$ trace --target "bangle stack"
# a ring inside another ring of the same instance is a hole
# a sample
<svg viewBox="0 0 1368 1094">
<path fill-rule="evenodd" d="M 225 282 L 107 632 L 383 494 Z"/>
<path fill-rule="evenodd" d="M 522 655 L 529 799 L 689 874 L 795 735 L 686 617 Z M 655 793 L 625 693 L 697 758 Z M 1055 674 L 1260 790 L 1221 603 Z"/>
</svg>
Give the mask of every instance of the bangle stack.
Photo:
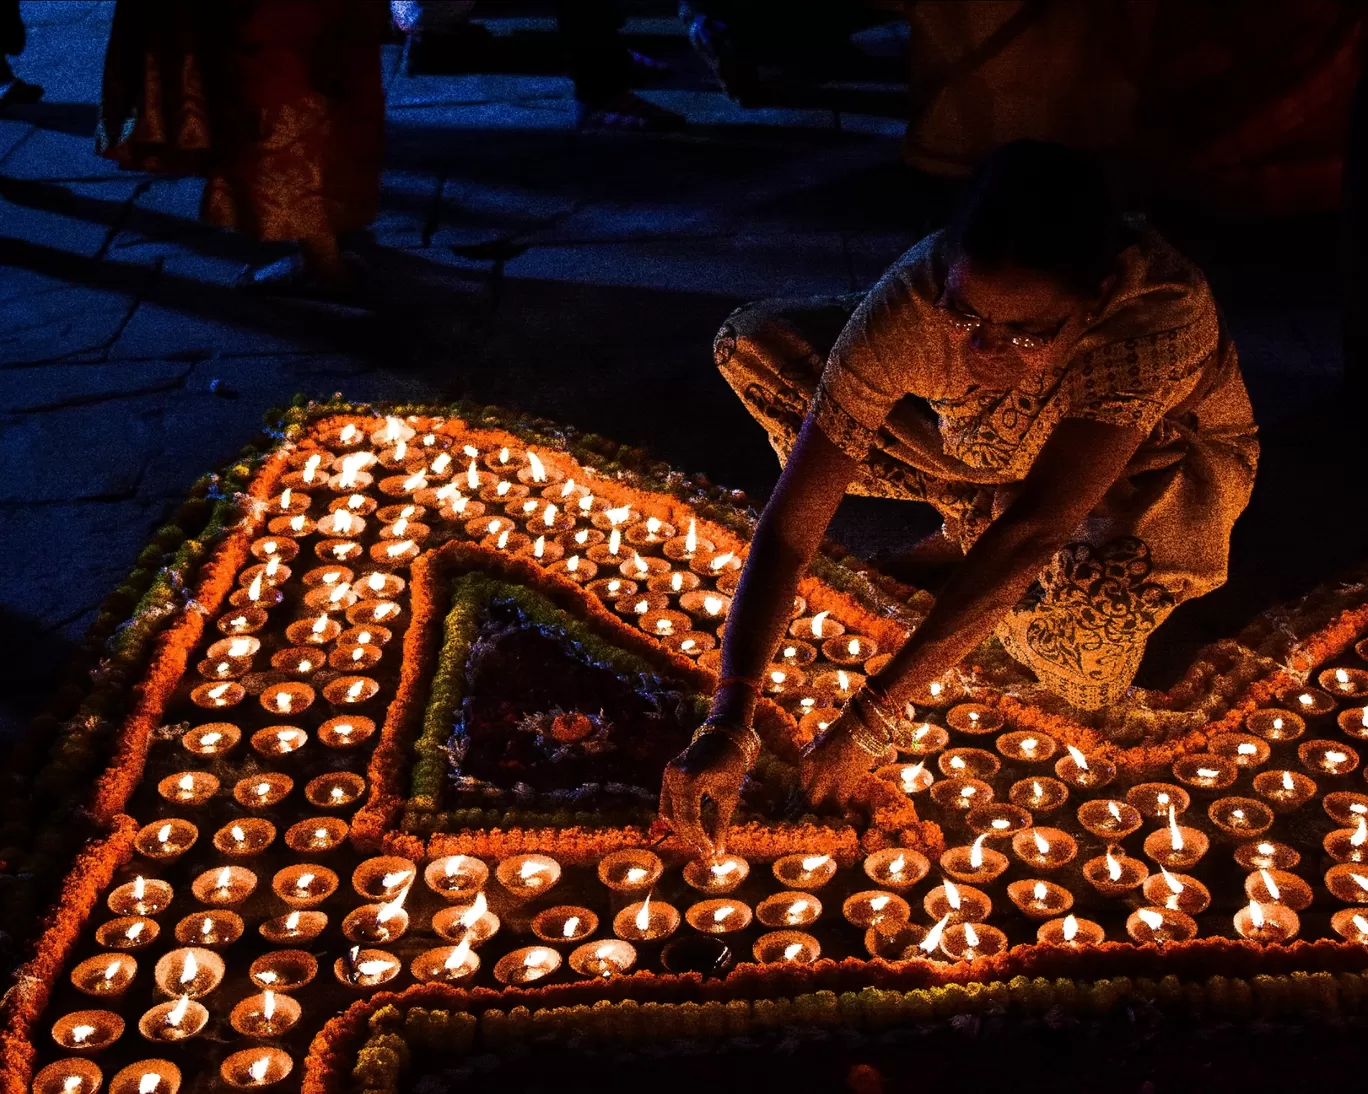
<svg viewBox="0 0 1368 1094">
<path fill-rule="evenodd" d="M 690 743 L 695 743 L 703 737 L 712 734 L 722 734 L 738 747 L 742 754 L 746 769 L 750 770 L 754 765 L 761 750 L 761 742 L 758 732 L 751 726 L 710 717 L 702 723 L 694 733 Z"/>
</svg>

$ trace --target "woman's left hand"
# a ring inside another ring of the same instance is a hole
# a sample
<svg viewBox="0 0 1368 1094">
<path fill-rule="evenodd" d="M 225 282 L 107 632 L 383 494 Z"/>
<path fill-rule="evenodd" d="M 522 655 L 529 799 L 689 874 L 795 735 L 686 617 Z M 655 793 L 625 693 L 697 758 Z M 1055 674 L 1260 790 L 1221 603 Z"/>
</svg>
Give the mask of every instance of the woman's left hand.
<svg viewBox="0 0 1368 1094">
<path fill-rule="evenodd" d="M 867 773 L 874 758 L 854 741 L 849 728 L 850 722 L 857 716 L 848 709 L 803 749 L 800 772 L 809 805 L 816 809 L 829 799 L 842 809 L 847 805 L 861 776 Z"/>
</svg>

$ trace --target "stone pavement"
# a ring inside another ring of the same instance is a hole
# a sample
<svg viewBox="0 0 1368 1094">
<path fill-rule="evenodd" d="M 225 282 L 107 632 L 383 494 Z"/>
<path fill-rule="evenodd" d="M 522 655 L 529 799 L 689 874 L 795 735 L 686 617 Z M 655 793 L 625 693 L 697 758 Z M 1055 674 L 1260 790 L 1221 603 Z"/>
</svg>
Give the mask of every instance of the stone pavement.
<svg viewBox="0 0 1368 1094">
<path fill-rule="evenodd" d="M 649 447 L 672 464 L 764 496 L 777 473 L 767 444 L 710 366 L 710 336 L 733 306 L 761 295 L 839 293 L 866 286 L 931 225 L 944 205 L 944 187 L 914 178 L 899 165 L 897 121 L 818 109 L 745 111 L 705 86 L 646 93 L 690 117 L 690 131 L 674 136 L 583 135 L 574 130 L 569 81 L 552 75 L 404 76 L 399 47 L 386 47 L 389 136 L 383 207 L 364 252 L 376 275 L 373 311 L 243 297 L 230 284 L 242 264 L 271 258 L 270 249 L 196 223 L 199 182 L 122 173 L 94 154 L 92 133 L 111 4 L 105 0 L 44 0 L 23 5 L 31 41 L 16 70 L 47 87 L 46 101 L 0 121 L 0 552 L 7 563 L 0 601 L 1 727 L 7 732 L 42 699 L 63 659 L 167 509 L 199 474 L 231 458 L 269 409 L 299 392 L 361 399 L 468 398 L 516 407 Z M 1268 449 L 1256 501 L 1241 525 L 1230 587 L 1185 611 L 1147 671 L 1158 679 L 1183 663 L 1197 643 L 1233 631 L 1261 607 L 1295 593 L 1365 555 L 1365 528 L 1350 502 L 1361 497 L 1346 430 L 1334 428 L 1332 405 L 1339 374 L 1333 220 L 1270 227 L 1222 226 L 1176 217 L 1159 223 L 1207 267 L 1238 341 Z M 849 503 L 834 532 L 861 552 L 897 542 L 929 521 L 890 503 Z"/>
</svg>

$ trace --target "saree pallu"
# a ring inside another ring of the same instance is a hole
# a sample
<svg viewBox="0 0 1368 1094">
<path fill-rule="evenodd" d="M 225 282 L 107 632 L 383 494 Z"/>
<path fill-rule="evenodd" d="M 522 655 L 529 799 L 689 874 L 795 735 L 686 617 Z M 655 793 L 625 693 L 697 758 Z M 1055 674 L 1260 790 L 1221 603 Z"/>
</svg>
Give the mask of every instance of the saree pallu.
<svg viewBox="0 0 1368 1094">
<path fill-rule="evenodd" d="M 203 176 L 206 182 L 200 213 L 204 220 L 267 240 L 297 239 L 363 228 L 378 209 L 384 118 L 379 46 L 388 24 L 388 5 L 370 0 L 118 0 L 106 56 L 97 142 L 98 151 L 128 169 Z"/>
<path fill-rule="evenodd" d="M 1021 601 L 996 625 L 996 636 L 1012 658 L 1031 670 L 1043 685 L 1079 709 L 1092 710 L 1117 702 L 1131 685 L 1150 635 L 1181 601 L 1209 592 L 1225 582 L 1231 528 L 1251 493 L 1258 448 L 1235 348 L 1223 332 L 1191 392 L 1165 415 L 1096 510 L 1046 566 Z M 714 346 L 715 363 L 785 463 L 813 403 L 830 350 L 865 294 L 830 298 L 763 302 L 738 309 L 719 331 Z M 937 419 L 926 402 L 908 395 L 897 404 L 862 463 L 849 493 L 928 503 L 942 515 L 947 535 L 967 550 L 987 526 L 1004 512 L 1019 490 L 1019 483 L 985 483 L 947 476 L 936 439 Z"/>
</svg>

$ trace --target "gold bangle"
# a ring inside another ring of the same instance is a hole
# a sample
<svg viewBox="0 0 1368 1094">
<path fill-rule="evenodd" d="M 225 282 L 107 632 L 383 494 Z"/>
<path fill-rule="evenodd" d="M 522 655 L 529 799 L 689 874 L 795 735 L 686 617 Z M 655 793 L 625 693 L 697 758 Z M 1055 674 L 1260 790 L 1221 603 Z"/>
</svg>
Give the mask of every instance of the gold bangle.
<svg viewBox="0 0 1368 1094">
<path fill-rule="evenodd" d="M 761 741 L 758 733 L 752 726 L 709 719 L 700 725 L 692 735 L 691 744 L 708 735 L 715 734 L 725 735 L 741 751 L 747 770 L 753 767 L 761 750 Z"/>
</svg>

